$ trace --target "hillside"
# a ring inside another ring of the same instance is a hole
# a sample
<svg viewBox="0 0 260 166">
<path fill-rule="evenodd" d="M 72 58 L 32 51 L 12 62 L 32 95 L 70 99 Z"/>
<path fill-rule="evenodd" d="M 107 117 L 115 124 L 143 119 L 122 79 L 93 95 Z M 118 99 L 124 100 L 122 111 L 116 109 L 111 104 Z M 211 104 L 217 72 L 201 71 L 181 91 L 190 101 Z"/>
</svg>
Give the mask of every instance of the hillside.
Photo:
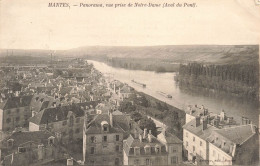
<svg viewBox="0 0 260 166">
<path fill-rule="evenodd" d="M 45 50 L 14 50 L 10 51 L 4 50 L 0 50 L 0 58 L 7 55 L 22 56 L 49 56 L 52 51 L 54 56 L 71 57 L 88 57 L 100 59 L 107 58 L 114 58 L 116 57 L 122 59 L 126 58 L 141 59 L 158 59 L 163 61 L 180 63 L 193 62 L 198 62 L 219 64 L 232 63 L 249 63 L 258 61 L 258 57 L 259 47 L 256 45 L 247 45 L 243 46 L 237 45 L 236 46 L 230 45 L 223 46 L 219 45 L 201 45 L 176 45 L 172 46 L 152 46 L 140 47 L 108 46 L 91 46 L 75 48 L 76 49 L 64 50 L 51 51 Z"/>
</svg>

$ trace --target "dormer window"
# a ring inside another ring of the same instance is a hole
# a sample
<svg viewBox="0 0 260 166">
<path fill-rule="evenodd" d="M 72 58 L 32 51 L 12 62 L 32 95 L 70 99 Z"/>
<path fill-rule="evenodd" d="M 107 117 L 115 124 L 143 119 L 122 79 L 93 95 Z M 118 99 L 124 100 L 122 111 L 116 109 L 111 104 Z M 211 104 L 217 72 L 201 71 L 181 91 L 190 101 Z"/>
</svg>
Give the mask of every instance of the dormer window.
<svg viewBox="0 0 260 166">
<path fill-rule="evenodd" d="M 56 138 L 52 136 L 48 138 L 48 145 L 52 146 L 54 143 L 54 138 Z"/>
<path fill-rule="evenodd" d="M 13 147 L 13 144 L 14 140 L 12 139 L 10 139 L 7 141 L 8 147 Z"/>
<path fill-rule="evenodd" d="M 155 149 L 156 154 L 159 154 L 161 150 L 160 146 L 158 144 L 157 146 L 156 144 Z"/>
<path fill-rule="evenodd" d="M 90 141 L 92 142 L 90 143 L 95 143 L 96 141 L 96 137 L 95 136 L 91 136 Z"/>
<path fill-rule="evenodd" d="M 151 147 L 148 145 L 147 144 L 144 148 L 145 150 L 145 154 L 150 154 L 151 150 Z"/>
<path fill-rule="evenodd" d="M 107 126 L 103 126 L 104 131 L 107 131 Z"/>
<path fill-rule="evenodd" d="M 134 147 L 134 154 L 136 155 L 140 155 L 140 147 Z"/>
<path fill-rule="evenodd" d="M 103 136 L 103 142 L 107 142 L 107 136 Z"/>
<path fill-rule="evenodd" d="M 18 147 L 18 151 L 19 153 L 23 153 L 26 152 L 26 148 L 22 147 Z"/>
<path fill-rule="evenodd" d="M 102 129 L 104 132 L 108 132 L 109 130 L 109 125 L 107 121 L 102 121 L 101 124 Z"/>
</svg>

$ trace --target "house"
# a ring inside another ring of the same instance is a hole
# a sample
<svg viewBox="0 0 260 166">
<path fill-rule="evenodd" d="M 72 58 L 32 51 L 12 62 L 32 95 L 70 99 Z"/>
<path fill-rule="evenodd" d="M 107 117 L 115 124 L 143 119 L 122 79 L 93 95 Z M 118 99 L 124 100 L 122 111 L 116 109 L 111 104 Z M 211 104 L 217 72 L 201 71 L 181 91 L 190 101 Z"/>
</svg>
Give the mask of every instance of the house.
<svg viewBox="0 0 260 166">
<path fill-rule="evenodd" d="M 130 135 L 129 136 L 125 141 L 124 139 L 124 165 L 169 165 L 178 164 L 182 163 L 182 141 L 181 141 L 175 136 L 164 131 L 157 136 L 157 138 L 152 135 L 150 130 L 148 134 L 146 127 L 144 131 L 136 129 L 134 133 Z"/>
<path fill-rule="evenodd" d="M 17 127 L 27 127 L 28 125 L 28 120 L 31 116 L 32 115 L 30 105 L 31 101 L 33 96 L 31 95 L 27 96 L 12 97 L 5 100 L 1 100 L 0 107 L 0 130 L 5 132 L 9 132 L 14 130 Z"/>
<path fill-rule="evenodd" d="M 132 94 L 131 90 L 131 87 L 127 86 L 129 85 L 125 85 L 121 88 L 119 87 L 118 93 L 119 97 L 123 99 L 128 98 L 130 98 L 128 97 Z"/>
<path fill-rule="evenodd" d="M 196 109 L 188 108 L 188 111 L 186 113 L 186 123 L 183 127 L 183 139 L 184 157 L 188 160 L 198 164 L 199 165 L 203 165 L 207 164 L 214 165 L 232 165 L 234 162 L 234 156 L 232 156 L 231 148 L 233 150 L 235 144 L 239 144 L 239 147 L 241 142 L 232 142 L 232 138 L 229 139 L 227 132 L 233 133 L 233 136 L 245 141 L 255 134 L 255 130 L 248 127 L 243 127 L 243 125 L 238 125 L 233 119 L 233 117 L 228 117 L 223 109 L 219 114 L 214 114 L 210 113 L 203 107 L 197 108 L 199 107 L 195 106 Z M 248 120 L 246 122 L 242 122 L 249 126 Z M 222 145 L 225 150 L 221 149 Z M 219 149 L 214 149 L 216 147 Z M 242 117 L 242 121 L 244 120 Z M 239 159 L 235 159 L 237 161 Z"/>
<path fill-rule="evenodd" d="M 243 125 L 226 128 L 216 130 L 215 129 L 207 139 L 209 143 L 209 165 L 250 165 L 254 164 L 258 161 L 259 151 L 258 153 L 259 141 L 256 130 L 256 127 L 251 124 L 246 124 L 248 125 Z"/>
<path fill-rule="evenodd" d="M 5 165 L 13 165 L 11 166 L 20 165 L 28 165 L 32 164 L 39 165 L 43 163 L 57 159 L 61 155 L 58 146 L 57 148 L 58 140 L 53 134 L 46 130 L 43 131 L 25 132 L 20 131 L 16 132 L 14 132 L 9 136 L 0 142 L 1 148 L 1 156 L 2 164 Z"/>
<path fill-rule="evenodd" d="M 123 165 L 123 140 L 127 135 L 130 128 L 130 118 L 124 114 L 120 115 L 114 115 L 110 112 L 107 114 L 100 114 L 96 115 L 92 118 L 86 114 L 86 118 L 84 126 L 83 139 L 83 158 L 84 164 L 89 165 Z"/>
<path fill-rule="evenodd" d="M 37 114 L 33 117 L 29 119 L 29 131 L 38 131 L 42 130 L 47 129 L 52 132 L 60 132 L 62 137 L 62 143 L 67 143 L 70 141 L 74 141 L 80 139 L 82 139 L 82 135 L 84 118 L 84 111 L 81 107 L 74 104 L 71 105 L 44 109 Z"/>
<path fill-rule="evenodd" d="M 190 121 L 183 126 L 183 142 L 184 156 L 187 160 L 195 162 L 199 161 L 203 162 L 200 164 L 208 164 L 209 157 L 208 154 L 209 146 L 207 140 L 206 142 L 207 137 L 209 137 L 213 130 L 218 129 L 216 126 L 211 125 L 208 123 L 208 119 L 204 119 L 200 117 L 196 117 L 196 118 Z"/>
</svg>

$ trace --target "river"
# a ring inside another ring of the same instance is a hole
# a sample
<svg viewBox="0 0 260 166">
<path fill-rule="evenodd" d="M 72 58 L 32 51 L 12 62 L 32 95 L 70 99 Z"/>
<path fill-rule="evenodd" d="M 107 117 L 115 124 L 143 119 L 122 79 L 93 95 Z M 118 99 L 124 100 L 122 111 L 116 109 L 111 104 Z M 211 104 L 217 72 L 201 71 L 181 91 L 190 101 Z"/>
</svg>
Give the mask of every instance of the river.
<svg viewBox="0 0 260 166">
<path fill-rule="evenodd" d="M 232 96 L 227 97 L 223 96 L 219 97 L 209 97 L 199 94 L 190 93 L 182 91 L 178 86 L 174 80 L 174 75 L 177 73 L 157 73 L 149 71 L 131 70 L 124 69 L 111 67 L 104 63 L 96 61 L 88 60 L 88 62 L 92 63 L 96 69 L 100 71 L 101 73 L 110 75 L 110 79 L 115 79 L 128 84 L 137 90 L 143 92 L 169 104 L 174 106 L 182 110 L 186 109 L 188 105 L 193 105 L 197 104 L 198 106 L 202 105 L 206 108 L 208 108 L 209 112 L 218 113 L 222 110 L 224 110 L 228 116 L 234 117 L 235 120 L 239 123 L 241 123 L 241 117 L 243 116 L 247 117 L 252 120 L 254 124 L 258 125 L 258 106 L 256 102 L 245 101 Z M 172 99 L 167 98 L 157 93 L 157 91 L 164 92 L 171 95 Z M 142 88 L 142 87 L 132 82 L 133 79 L 138 82 L 146 84 L 146 88 Z"/>
</svg>

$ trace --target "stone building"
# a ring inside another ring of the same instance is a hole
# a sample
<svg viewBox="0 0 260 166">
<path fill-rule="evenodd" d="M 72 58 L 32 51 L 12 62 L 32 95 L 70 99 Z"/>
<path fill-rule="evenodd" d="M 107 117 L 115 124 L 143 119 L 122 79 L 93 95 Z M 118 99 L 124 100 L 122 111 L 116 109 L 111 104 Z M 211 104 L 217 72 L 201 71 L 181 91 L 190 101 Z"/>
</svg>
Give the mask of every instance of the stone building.
<svg viewBox="0 0 260 166">
<path fill-rule="evenodd" d="M 86 165 L 123 165 L 123 140 L 126 136 L 131 127 L 130 122 L 130 118 L 124 114 L 120 114 L 114 115 L 110 112 L 107 114 L 99 114 L 92 116 L 86 115 L 86 118 L 84 126 L 83 137 L 83 160 Z"/>
<path fill-rule="evenodd" d="M 0 147 L 1 153 L 1 160 L 2 164 L 6 166 L 10 165 L 14 166 L 17 165 L 28 165 L 32 164 L 39 165 L 46 162 L 54 160 L 60 157 L 59 148 L 57 147 L 58 141 L 54 135 L 45 129 L 44 131 L 24 132 L 19 131 L 13 133 L 9 136 L 0 142 L 1 148 Z"/>
<path fill-rule="evenodd" d="M 182 141 L 180 140 L 175 136 L 164 131 L 157 136 L 157 138 L 152 135 L 150 129 L 149 134 L 145 128 L 143 133 L 141 130 L 141 132 L 136 129 L 136 131 L 125 140 L 124 141 L 124 165 L 171 165 L 178 164 L 182 163 Z"/>
<path fill-rule="evenodd" d="M 209 143 L 209 165 L 253 165 L 257 164 L 258 158 L 258 151 L 259 141 L 257 132 L 256 127 L 251 124 L 236 126 L 235 127 L 225 128 L 217 130 L 214 130 L 211 134 L 207 139 Z"/>
<path fill-rule="evenodd" d="M 82 139 L 82 135 L 84 120 L 84 108 L 74 104 L 71 105 L 52 108 L 48 108 L 41 111 L 29 120 L 29 131 L 38 131 L 42 130 L 47 129 L 52 132 L 58 132 L 61 134 L 62 140 L 60 140 L 64 143 L 67 143 L 71 141 L 74 141 Z"/>
<path fill-rule="evenodd" d="M 10 132 L 14 130 L 15 128 L 20 127 L 28 127 L 28 120 L 31 116 L 32 115 L 30 105 L 31 101 L 33 96 L 21 96 L 17 97 L 11 97 L 4 101 L 1 101 L 0 104 L 0 130 L 4 132 Z"/>
</svg>

